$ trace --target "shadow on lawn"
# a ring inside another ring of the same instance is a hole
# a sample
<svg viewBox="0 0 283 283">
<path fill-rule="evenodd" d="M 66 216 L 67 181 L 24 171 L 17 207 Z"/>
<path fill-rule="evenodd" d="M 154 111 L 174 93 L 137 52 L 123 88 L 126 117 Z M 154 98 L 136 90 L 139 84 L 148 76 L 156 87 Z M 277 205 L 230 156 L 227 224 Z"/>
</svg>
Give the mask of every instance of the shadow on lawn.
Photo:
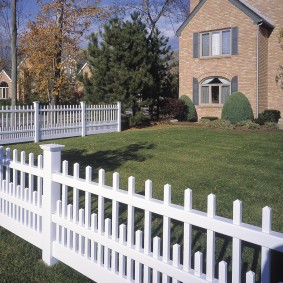
<svg viewBox="0 0 283 283">
<path fill-rule="evenodd" d="M 73 163 L 80 163 L 80 177 L 83 178 L 85 177 L 85 166 L 91 166 L 93 170 L 93 179 L 97 178 L 99 169 L 102 168 L 107 172 L 116 170 L 122 165 L 128 161 L 142 162 L 152 157 L 152 155 L 147 151 L 143 151 L 153 149 L 157 146 L 155 144 L 143 142 L 133 144 L 120 148 L 112 150 L 107 150 L 99 151 L 92 153 L 87 153 L 85 149 L 77 149 L 67 150 L 62 152 L 62 160 L 67 160 L 69 163 L 69 174 L 72 174 L 73 170 Z"/>
</svg>

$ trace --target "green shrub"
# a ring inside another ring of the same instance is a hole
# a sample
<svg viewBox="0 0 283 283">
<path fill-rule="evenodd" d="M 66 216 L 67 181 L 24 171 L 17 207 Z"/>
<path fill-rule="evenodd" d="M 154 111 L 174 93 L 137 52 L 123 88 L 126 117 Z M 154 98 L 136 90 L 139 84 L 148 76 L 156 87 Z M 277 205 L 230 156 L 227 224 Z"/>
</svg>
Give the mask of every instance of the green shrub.
<svg viewBox="0 0 283 283">
<path fill-rule="evenodd" d="M 222 119 L 224 119 L 228 120 L 233 124 L 246 120 L 253 120 L 253 112 L 249 101 L 243 93 L 239 92 L 235 92 L 230 95 L 226 101 L 223 106 L 222 113 Z"/>
<path fill-rule="evenodd" d="M 0 99 L 0 106 L 11 106 L 11 99 L 9 98 L 7 99 Z"/>
<path fill-rule="evenodd" d="M 130 117 L 130 126 L 133 127 L 139 127 L 148 126 L 150 123 L 149 118 L 147 116 L 146 117 L 142 111 L 138 111 L 134 116 Z"/>
<path fill-rule="evenodd" d="M 267 122 L 262 126 L 265 128 L 274 129 L 278 129 L 279 128 L 278 123 L 272 122 Z"/>
<path fill-rule="evenodd" d="M 204 118 L 203 118 L 197 123 L 205 127 L 218 128 L 225 129 L 229 129 L 233 128 L 233 126 L 229 120 L 219 119 L 211 120 Z"/>
<path fill-rule="evenodd" d="M 261 126 L 256 123 L 250 120 L 246 120 L 236 123 L 236 126 L 239 127 L 250 129 L 259 129 L 260 127 Z"/>
<path fill-rule="evenodd" d="M 280 111 L 276 110 L 265 110 L 264 112 L 260 113 L 258 117 L 255 121 L 257 123 L 261 125 L 263 125 L 268 122 L 274 123 L 278 123 L 278 121 L 281 117 L 281 115 Z"/>
<path fill-rule="evenodd" d="M 187 119 L 187 121 L 196 122 L 198 120 L 197 117 L 197 113 L 195 107 L 193 103 L 189 97 L 185 95 L 184 95 L 180 97 L 180 100 L 184 101 L 188 108 Z"/>
<path fill-rule="evenodd" d="M 222 119 L 215 119 L 217 120 L 213 120 L 211 121 L 210 119 L 210 121 L 211 127 L 220 128 L 226 129 L 233 128 L 233 127 L 232 123 L 228 120 Z"/>
</svg>

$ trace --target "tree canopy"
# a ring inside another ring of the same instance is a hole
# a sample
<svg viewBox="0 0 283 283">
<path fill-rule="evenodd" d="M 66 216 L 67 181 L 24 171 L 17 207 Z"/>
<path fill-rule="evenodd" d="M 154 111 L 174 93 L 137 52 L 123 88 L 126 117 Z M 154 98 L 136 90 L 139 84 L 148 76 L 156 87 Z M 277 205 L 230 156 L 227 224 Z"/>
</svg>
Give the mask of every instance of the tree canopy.
<svg viewBox="0 0 283 283">
<path fill-rule="evenodd" d="M 83 35 L 87 31 L 94 20 L 102 14 L 102 9 L 98 7 L 98 2 L 95 0 L 90 1 L 76 0 L 52 0 L 47 3 L 41 0 L 39 0 L 40 10 L 35 19 L 27 23 L 27 28 L 19 38 L 21 54 L 29 61 L 29 70 L 30 74 L 33 78 L 33 82 L 36 87 L 37 92 L 44 96 L 45 99 L 53 104 L 58 104 L 59 98 L 65 88 L 68 78 L 64 69 L 69 68 L 68 64 L 72 61 L 67 59 L 71 56 L 74 60 L 79 49 L 79 45 L 84 38 Z"/>
<path fill-rule="evenodd" d="M 167 44 L 167 39 L 160 35 L 157 28 L 150 38 L 145 24 L 138 13 L 132 13 L 130 21 L 124 21 L 117 19 L 113 19 L 104 25 L 104 30 L 100 35 L 100 41 L 97 34 L 92 34 L 86 55 L 91 72 L 91 77 L 85 75 L 82 79 L 87 100 L 93 103 L 109 103 L 121 101 L 123 109 L 130 108 L 135 112 L 139 104 L 143 101 L 149 105 L 152 105 L 162 93 L 162 89 L 169 69 L 168 62 L 172 54 Z"/>
</svg>

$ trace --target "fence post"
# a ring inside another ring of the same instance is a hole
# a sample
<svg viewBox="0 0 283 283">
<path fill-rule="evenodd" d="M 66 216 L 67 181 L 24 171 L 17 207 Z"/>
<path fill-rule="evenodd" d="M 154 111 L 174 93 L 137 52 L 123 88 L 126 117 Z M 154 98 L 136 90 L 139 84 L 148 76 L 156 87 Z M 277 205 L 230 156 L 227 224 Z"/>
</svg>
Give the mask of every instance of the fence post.
<svg viewBox="0 0 283 283">
<path fill-rule="evenodd" d="M 82 137 L 86 136 L 86 102 L 84 101 L 82 101 L 80 102 L 81 106 L 81 114 L 82 126 L 81 124 L 82 128 Z"/>
<path fill-rule="evenodd" d="M 118 111 L 117 118 L 118 127 L 117 130 L 119 132 L 121 132 L 121 102 L 117 102 Z"/>
<path fill-rule="evenodd" d="M 40 102 L 36 101 L 34 103 L 33 101 L 34 107 L 34 143 L 39 142 L 40 128 L 39 130 L 40 125 L 39 120 L 39 103 Z"/>
<path fill-rule="evenodd" d="M 42 218 L 42 258 L 44 262 L 48 265 L 54 265 L 57 261 L 52 255 L 52 243 L 55 238 L 56 234 L 56 228 L 54 223 L 52 223 L 52 214 L 55 213 L 57 200 L 61 199 L 60 198 L 60 184 L 56 183 L 52 181 L 52 173 L 61 171 L 61 152 L 65 145 L 52 144 L 48 144 L 44 145 L 39 145 L 43 151 L 44 176 L 43 179 L 43 196 L 42 207 L 43 211 Z"/>
</svg>

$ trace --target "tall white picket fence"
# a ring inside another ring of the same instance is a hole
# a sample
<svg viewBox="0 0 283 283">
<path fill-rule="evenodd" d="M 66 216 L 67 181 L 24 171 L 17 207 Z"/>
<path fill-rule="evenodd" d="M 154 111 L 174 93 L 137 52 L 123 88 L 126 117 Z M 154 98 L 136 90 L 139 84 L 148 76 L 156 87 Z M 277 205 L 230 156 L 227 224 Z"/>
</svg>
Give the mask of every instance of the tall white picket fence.
<svg viewBox="0 0 283 283">
<path fill-rule="evenodd" d="M 41 145 L 44 154 L 38 156 L 35 163 L 34 155 L 30 154 L 27 162 L 25 152 L 21 152 L 19 159 L 17 149 L 11 153 L 9 149 L 0 148 L 0 225 L 41 249 L 43 261 L 49 265 L 61 261 L 98 283 L 121 282 L 182 282 L 186 283 L 215 282 L 241 282 L 242 254 L 243 240 L 261 247 L 261 282 L 270 283 L 271 257 L 271 249 L 283 253 L 283 234 L 271 230 L 271 208 L 265 207 L 262 211 L 262 227 L 256 227 L 242 222 L 242 202 L 236 199 L 233 208 L 233 219 L 224 218 L 216 215 L 216 199 L 214 194 L 208 195 L 208 207 L 206 213 L 192 209 L 192 190 L 186 189 L 184 195 L 184 206 L 171 204 L 171 185 L 164 185 L 164 200 L 152 199 L 152 181 L 146 180 L 144 195 L 135 193 L 135 177 L 128 178 L 128 191 L 119 188 L 119 173 L 113 173 L 113 182 L 111 186 L 105 185 L 105 173 L 102 168 L 99 172 L 98 182 L 92 181 L 92 167 L 85 167 L 85 179 L 80 178 L 79 164 L 74 164 L 72 176 L 68 172 L 68 161 L 61 162 L 62 145 Z M 228 265 L 225 261 L 216 262 L 216 233 L 229 237 L 232 241 L 232 279 L 228 277 Z M 206 256 L 199 251 L 192 253 L 193 237 L 193 226 L 206 229 Z M 182 227 L 182 240 L 174 244 L 172 240 L 172 223 L 176 219 Z M 162 228 L 161 238 L 154 236 L 154 223 L 157 215 L 160 219 Z M 250 283 L 255 282 L 255 273 L 250 271 L 246 273 L 245 282 Z M 136 230 L 137 216 L 142 214 L 140 229 Z"/>
<path fill-rule="evenodd" d="M 67 105 L 51 106 L 46 106 L 40 107 L 39 102 L 34 102 L 34 106 L 19 106 L 13 109 L 9 106 L 0 108 L 0 145 L 9 144 L 13 143 L 33 141 L 37 142 L 43 140 L 87 135 L 101 133 L 121 131 L 121 105 L 119 102 L 114 105 L 93 105 L 87 106 L 85 102 L 81 102 L 80 105 L 66 106 Z"/>
</svg>

